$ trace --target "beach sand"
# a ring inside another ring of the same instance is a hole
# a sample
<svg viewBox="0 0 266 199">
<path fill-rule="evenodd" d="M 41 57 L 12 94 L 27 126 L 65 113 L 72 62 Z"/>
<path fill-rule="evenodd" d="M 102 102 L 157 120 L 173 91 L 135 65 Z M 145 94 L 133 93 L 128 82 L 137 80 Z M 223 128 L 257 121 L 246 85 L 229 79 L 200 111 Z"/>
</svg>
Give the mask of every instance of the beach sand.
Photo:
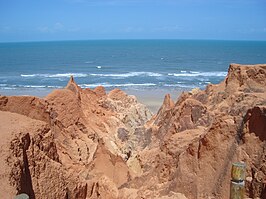
<svg viewBox="0 0 266 199">
<path fill-rule="evenodd" d="M 171 89 L 167 90 L 159 89 L 153 89 L 149 90 L 124 90 L 127 94 L 136 96 L 139 102 L 145 104 L 153 114 L 157 113 L 157 112 L 163 103 L 165 95 L 170 93 L 172 100 L 176 101 L 180 94 L 186 90 L 180 89 L 175 89 L 177 90 Z"/>
</svg>

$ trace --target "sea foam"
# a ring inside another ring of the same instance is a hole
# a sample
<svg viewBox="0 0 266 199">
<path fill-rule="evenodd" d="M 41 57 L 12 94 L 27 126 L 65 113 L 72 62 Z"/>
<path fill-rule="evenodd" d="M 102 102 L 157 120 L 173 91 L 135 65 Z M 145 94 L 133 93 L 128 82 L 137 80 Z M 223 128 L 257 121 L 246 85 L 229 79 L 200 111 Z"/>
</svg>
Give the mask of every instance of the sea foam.
<svg viewBox="0 0 266 199">
<path fill-rule="evenodd" d="M 79 85 L 83 88 L 93 88 L 98 86 L 111 87 L 139 87 L 156 86 L 156 84 L 152 83 L 142 83 L 144 84 L 138 83 L 133 83 L 117 84 L 101 83 L 96 83 L 94 84 L 81 84 Z"/>
<path fill-rule="evenodd" d="M 107 77 L 119 77 L 123 78 L 121 77 L 125 78 L 129 77 L 142 76 L 159 77 L 163 75 L 159 73 L 149 72 L 131 72 L 127 73 L 122 73 L 106 74 L 99 73 L 89 74 L 92 76 Z"/>
<path fill-rule="evenodd" d="M 60 73 L 58 74 L 21 74 L 21 77 L 38 77 L 53 78 L 68 77 L 72 76 L 77 77 L 87 77 L 88 75 L 84 73 Z"/>
<path fill-rule="evenodd" d="M 191 71 L 188 73 L 182 72 L 181 70 L 181 73 L 168 73 L 168 76 L 183 77 L 196 77 L 200 76 L 209 77 L 225 77 L 227 74 L 227 72 L 205 72 Z"/>
</svg>

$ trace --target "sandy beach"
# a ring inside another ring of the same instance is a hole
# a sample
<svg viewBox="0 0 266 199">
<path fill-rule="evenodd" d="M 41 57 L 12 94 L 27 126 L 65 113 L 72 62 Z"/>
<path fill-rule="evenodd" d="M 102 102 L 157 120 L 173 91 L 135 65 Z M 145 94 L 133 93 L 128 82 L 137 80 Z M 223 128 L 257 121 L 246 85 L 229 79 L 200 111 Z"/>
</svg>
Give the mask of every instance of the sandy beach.
<svg viewBox="0 0 266 199">
<path fill-rule="evenodd" d="M 159 89 L 153 89 L 149 90 L 124 90 L 127 94 L 136 96 L 139 102 L 142 103 L 147 106 L 150 111 L 155 115 L 163 103 L 164 98 L 166 94 L 170 94 L 171 98 L 175 101 L 176 101 L 180 94 L 184 91 L 186 90 L 182 89 L 171 89 L 167 90 Z"/>
</svg>

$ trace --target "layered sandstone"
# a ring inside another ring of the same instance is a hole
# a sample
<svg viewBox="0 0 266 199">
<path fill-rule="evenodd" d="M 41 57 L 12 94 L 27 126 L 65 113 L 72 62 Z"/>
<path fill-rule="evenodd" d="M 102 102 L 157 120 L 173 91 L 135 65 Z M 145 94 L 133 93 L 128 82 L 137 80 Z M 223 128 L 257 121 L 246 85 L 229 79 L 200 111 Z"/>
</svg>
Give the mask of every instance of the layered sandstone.
<svg viewBox="0 0 266 199">
<path fill-rule="evenodd" d="M 93 90 L 89 89 L 81 89 L 72 77 L 65 89 L 56 90 L 43 99 L 32 97 L 0 96 L 0 117 L 1 149 L 0 198 L 12 198 L 15 194 L 26 193 L 32 198 L 160 198 L 164 199 L 177 198 L 229 198 L 230 174 L 231 163 L 237 161 L 244 161 L 247 165 L 246 197 L 265 197 L 266 169 L 266 65 L 245 65 L 231 64 L 226 79 L 218 85 L 210 85 L 204 90 L 194 89 L 190 92 L 184 92 L 175 102 L 167 94 L 162 106 L 156 115 L 152 116 L 150 112 L 144 105 L 140 104 L 134 96 L 130 96 L 117 88 L 107 94 L 103 87 L 98 87 Z"/>
</svg>

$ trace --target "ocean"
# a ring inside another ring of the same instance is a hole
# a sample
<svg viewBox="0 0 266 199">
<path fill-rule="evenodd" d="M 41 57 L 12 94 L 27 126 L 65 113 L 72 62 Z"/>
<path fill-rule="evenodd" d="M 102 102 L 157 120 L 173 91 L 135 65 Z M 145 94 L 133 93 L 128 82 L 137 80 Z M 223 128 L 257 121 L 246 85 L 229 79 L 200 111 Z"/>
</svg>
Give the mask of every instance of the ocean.
<svg viewBox="0 0 266 199">
<path fill-rule="evenodd" d="M 203 88 L 210 83 L 218 83 L 225 78 L 230 63 L 251 64 L 266 63 L 266 41 L 225 41 L 203 40 L 92 40 L 88 41 L 64 41 L 40 42 L 0 43 L 0 95 L 8 94 L 17 95 L 29 94 L 29 90 L 40 96 L 46 94 L 50 90 L 66 86 L 70 76 L 73 75 L 76 82 L 83 88 L 94 88 L 99 85 L 103 85 L 108 90 L 115 88 L 120 88 L 126 90 L 141 90 L 162 89 L 162 90 L 181 89 L 188 90 L 195 87 Z"/>
</svg>

